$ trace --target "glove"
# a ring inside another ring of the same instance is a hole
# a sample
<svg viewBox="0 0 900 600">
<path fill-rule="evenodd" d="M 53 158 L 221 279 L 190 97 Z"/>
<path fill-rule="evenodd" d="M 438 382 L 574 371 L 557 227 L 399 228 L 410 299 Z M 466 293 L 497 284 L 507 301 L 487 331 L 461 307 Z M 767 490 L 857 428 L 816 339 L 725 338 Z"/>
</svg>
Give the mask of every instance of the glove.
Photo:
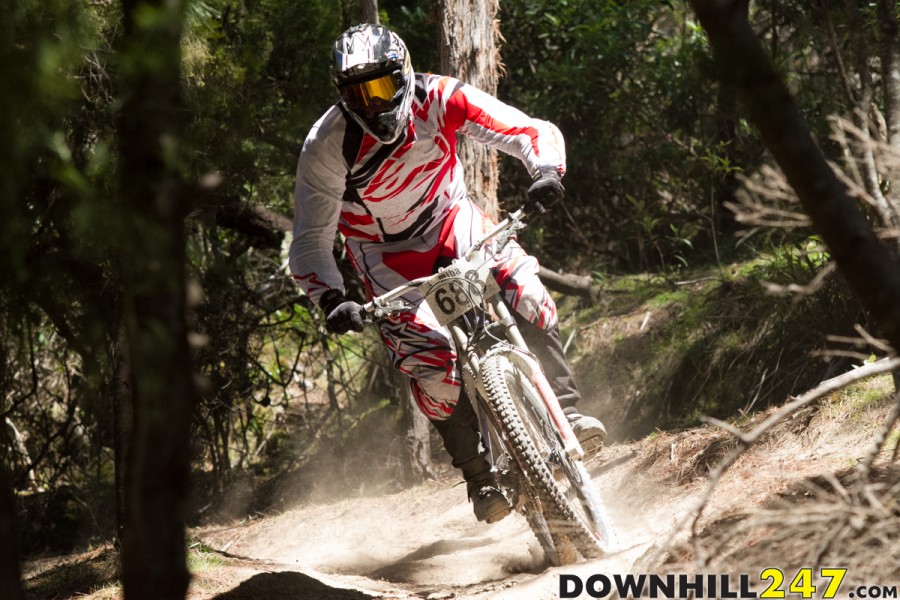
<svg viewBox="0 0 900 600">
<path fill-rule="evenodd" d="M 558 170 L 552 166 L 542 166 L 535 177 L 534 182 L 528 190 L 528 200 L 526 206 L 526 210 L 535 210 L 540 214 L 546 213 L 549 209 L 563 198 L 564 194 L 564 190 Z"/>
<path fill-rule="evenodd" d="M 326 292 L 320 299 L 319 304 L 326 316 L 326 330 L 332 333 L 341 334 L 353 330 L 358 332 L 364 330 L 364 323 L 361 305 L 346 298 L 343 293 L 338 290 L 333 289 Z"/>
</svg>

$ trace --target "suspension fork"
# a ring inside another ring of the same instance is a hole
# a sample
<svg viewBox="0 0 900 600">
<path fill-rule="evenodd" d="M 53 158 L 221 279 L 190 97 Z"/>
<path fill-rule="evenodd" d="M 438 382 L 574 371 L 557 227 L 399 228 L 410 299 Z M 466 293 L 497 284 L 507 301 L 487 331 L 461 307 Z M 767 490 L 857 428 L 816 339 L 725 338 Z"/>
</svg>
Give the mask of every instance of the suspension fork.
<svg viewBox="0 0 900 600">
<path fill-rule="evenodd" d="M 550 386 L 541 366 L 528 349 L 516 322 L 507 305 L 498 295 L 490 302 L 509 339 L 517 349 L 509 355 L 528 376 L 540 395 L 551 419 L 560 435 L 564 450 L 569 457 L 575 460 L 581 460 L 584 455 L 583 449 L 578 441 L 566 416 L 563 412 L 556 395 Z"/>
<path fill-rule="evenodd" d="M 479 428 L 482 435 L 482 444 L 487 452 L 491 464 L 496 466 L 496 460 L 502 451 L 500 448 L 492 448 L 490 423 L 487 407 L 483 405 L 481 398 L 480 373 L 480 356 L 477 348 L 463 326 L 464 318 L 460 318 L 448 325 L 457 353 L 457 358 L 463 387 L 476 414 Z"/>
</svg>

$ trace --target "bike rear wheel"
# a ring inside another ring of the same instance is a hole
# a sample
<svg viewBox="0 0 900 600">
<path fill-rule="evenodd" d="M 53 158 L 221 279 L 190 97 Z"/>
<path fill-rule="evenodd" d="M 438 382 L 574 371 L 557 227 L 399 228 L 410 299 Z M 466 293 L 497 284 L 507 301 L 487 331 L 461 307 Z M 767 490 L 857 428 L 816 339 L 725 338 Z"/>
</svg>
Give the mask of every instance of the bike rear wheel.
<svg viewBox="0 0 900 600">
<path fill-rule="evenodd" d="M 558 437 L 538 392 L 519 368 L 503 354 L 496 354 L 487 358 L 481 367 L 482 379 L 492 410 L 498 419 L 508 452 L 525 476 L 534 498 L 526 514 L 529 523 L 554 565 L 571 563 L 577 558 L 574 549 L 588 559 L 602 555 L 607 536 L 611 536 L 611 528 L 587 473 L 580 461 L 572 461 L 565 457 Z"/>
</svg>

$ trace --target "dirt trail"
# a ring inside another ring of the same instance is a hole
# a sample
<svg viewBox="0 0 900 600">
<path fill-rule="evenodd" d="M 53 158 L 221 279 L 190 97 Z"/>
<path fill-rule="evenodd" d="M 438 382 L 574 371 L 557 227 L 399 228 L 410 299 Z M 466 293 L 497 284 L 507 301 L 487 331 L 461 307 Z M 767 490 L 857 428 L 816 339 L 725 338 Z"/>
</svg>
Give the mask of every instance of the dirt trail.
<svg viewBox="0 0 900 600">
<path fill-rule="evenodd" d="M 538 543 L 522 517 L 515 514 L 492 526 L 476 523 L 462 486 L 453 481 L 433 482 L 391 495 L 357 498 L 305 507 L 230 528 L 205 529 L 196 533 L 208 544 L 233 556 L 250 557 L 257 563 L 239 563 L 248 569 L 242 581 L 217 597 L 196 588 L 192 598 L 269 600 L 282 597 L 321 599 L 392 598 L 538 600 L 559 598 L 560 572 L 580 575 L 641 573 L 660 566 L 655 551 L 670 540 L 671 533 L 691 512 L 706 486 L 706 473 L 730 448 L 730 435 L 714 428 L 660 434 L 633 444 L 612 446 L 586 464 L 604 498 L 623 543 L 622 551 L 601 559 L 558 568 L 547 566 Z M 800 479 L 838 471 L 859 460 L 867 451 L 874 430 L 883 420 L 888 404 L 883 402 L 855 411 L 823 410 L 790 423 L 746 454 L 719 484 L 705 512 L 704 523 L 763 504 L 782 493 Z M 776 565 L 779 557 L 766 557 Z"/>
<path fill-rule="evenodd" d="M 311 579 L 295 581 L 291 590 L 294 598 L 453 598 L 526 600 L 559 599 L 559 574 L 632 573 L 644 571 L 640 559 L 668 540 L 671 533 L 696 504 L 705 480 L 679 474 L 679 453 L 703 454 L 704 434 L 676 434 L 639 445 L 613 447 L 587 465 L 607 504 L 624 546 L 619 553 L 594 561 L 558 568 L 547 567 L 538 544 L 523 519 L 517 514 L 489 527 L 475 522 L 461 486 L 435 482 L 388 496 L 342 500 L 333 504 L 306 507 L 236 528 L 205 531 L 204 541 L 233 555 L 265 561 L 268 570 L 303 570 Z M 781 453 L 761 446 L 723 482 L 708 512 L 709 519 L 766 499 L 798 478 L 821 472 L 861 455 L 865 446 L 864 435 L 835 437 L 822 434 L 782 442 Z M 220 598 L 269 598 L 258 584 L 250 596 L 228 594 Z M 317 578 L 331 589 L 309 588 Z M 749 491 L 746 478 L 753 478 L 755 494 Z M 359 595 L 343 596 L 340 589 L 353 590 Z M 789 456 L 792 468 L 784 468 Z"/>
<path fill-rule="evenodd" d="M 619 455 L 620 465 L 610 468 L 598 459 L 587 464 L 597 484 L 608 491 L 606 499 L 625 547 L 622 551 L 599 560 L 556 569 L 548 567 L 538 543 L 522 516 L 515 514 L 492 526 L 476 522 L 465 499 L 464 487 L 450 482 L 431 483 L 388 496 L 348 500 L 291 511 L 250 526 L 206 533 L 204 541 L 233 555 L 251 557 L 288 568 L 303 567 L 337 578 L 342 584 L 378 597 L 395 598 L 558 598 L 557 573 L 629 572 L 635 561 L 657 540 L 663 537 L 687 507 L 688 496 L 679 501 L 671 497 L 662 505 L 655 502 L 661 495 L 655 485 L 632 486 L 627 498 L 620 493 L 628 476 L 631 450 L 625 447 L 608 450 L 607 456 Z"/>
</svg>

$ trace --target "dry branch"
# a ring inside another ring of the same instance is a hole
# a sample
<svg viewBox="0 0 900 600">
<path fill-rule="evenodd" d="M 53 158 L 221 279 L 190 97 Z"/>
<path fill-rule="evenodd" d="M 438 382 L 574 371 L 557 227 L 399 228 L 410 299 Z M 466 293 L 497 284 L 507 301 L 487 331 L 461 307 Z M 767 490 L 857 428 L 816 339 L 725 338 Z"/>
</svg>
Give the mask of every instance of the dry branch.
<svg viewBox="0 0 900 600">
<path fill-rule="evenodd" d="M 590 277 L 573 274 L 566 274 L 553 271 L 541 266 L 539 272 L 539 277 L 547 288 L 564 294 L 577 296 L 591 302 L 596 301 L 600 294 L 600 287 L 594 284 Z"/>
<path fill-rule="evenodd" d="M 822 236 L 839 268 L 862 304 L 871 312 L 894 349 L 900 348 L 900 262 L 876 237 L 847 187 L 836 175 L 813 138 L 806 122 L 746 18 L 746 0 L 692 0 L 691 4 L 709 38 L 721 75 L 734 85 L 752 121 L 758 128 L 767 148 L 771 151 L 816 229 Z"/>
</svg>

